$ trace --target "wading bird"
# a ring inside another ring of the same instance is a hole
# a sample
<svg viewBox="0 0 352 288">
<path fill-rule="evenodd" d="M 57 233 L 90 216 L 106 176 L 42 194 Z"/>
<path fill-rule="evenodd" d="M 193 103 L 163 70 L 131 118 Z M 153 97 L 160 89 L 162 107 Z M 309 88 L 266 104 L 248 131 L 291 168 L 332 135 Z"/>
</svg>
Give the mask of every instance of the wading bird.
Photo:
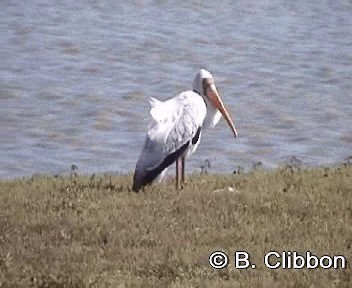
<svg viewBox="0 0 352 288">
<path fill-rule="evenodd" d="M 182 92 L 176 96 L 164 102 L 151 97 L 149 101 L 151 106 L 150 113 L 153 119 L 149 126 L 147 134 L 142 151 L 136 166 L 133 182 L 133 191 L 137 192 L 144 186 L 151 183 L 156 180 L 161 180 L 165 174 L 167 169 L 172 163 L 176 161 L 176 189 L 178 189 L 180 179 L 182 185 L 184 184 L 185 162 L 185 158 L 191 155 L 196 149 L 200 141 L 201 135 L 203 128 L 214 127 L 219 121 L 222 114 L 230 127 L 235 137 L 237 137 L 237 132 L 233 123 L 218 93 L 211 73 L 207 70 L 201 69 L 197 74 L 193 83 L 193 91 L 190 90 Z"/>
</svg>

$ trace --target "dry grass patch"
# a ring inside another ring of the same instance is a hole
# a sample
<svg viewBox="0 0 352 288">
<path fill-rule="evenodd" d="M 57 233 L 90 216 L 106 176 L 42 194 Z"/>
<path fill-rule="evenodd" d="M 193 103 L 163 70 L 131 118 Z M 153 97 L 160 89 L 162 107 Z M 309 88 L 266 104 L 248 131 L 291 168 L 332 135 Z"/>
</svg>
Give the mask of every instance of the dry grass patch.
<svg viewBox="0 0 352 288">
<path fill-rule="evenodd" d="M 210 287 L 351 287 L 352 205 L 352 166 L 342 165 L 338 167 L 322 168 L 300 168 L 286 167 L 275 170 L 261 170 L 239 175 L 191 175 L 184 190 L 175 191 L 173 183 L 163 184 L 147 187 L 144 192 L 137 194 L 131 192 L 131 176 L 119 176 L 37 177 L 30 179 L 0 180 L 0 287 Z M 270 270 L 263 265 L 263 257 L 270 250 L 304 252 L 308 250 L 317 255 L 345 255 L 348 261 L 348 269 L 284 270 Z M 228 267 L 223 270 L 213 270 L 208 263 L 208 257 L 214 250 L 222 250 L 230 254 L 237 250 L 244 250 L 250 253 L 252 261 L 257 264 L 257 270 L 234 270 L 232 258 Z"/>
</svg>

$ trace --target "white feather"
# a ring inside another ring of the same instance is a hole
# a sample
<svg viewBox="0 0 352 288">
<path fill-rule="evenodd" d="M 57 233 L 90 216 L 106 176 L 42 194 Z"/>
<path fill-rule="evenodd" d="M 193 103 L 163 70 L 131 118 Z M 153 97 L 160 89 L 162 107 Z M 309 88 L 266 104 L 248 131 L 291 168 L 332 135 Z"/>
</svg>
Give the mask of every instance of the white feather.
<svg viewBox="0 0 352 288">
<path fill-rule="evenodd" d="M 150 113 L 154 120 L 160 122 L 158 121 L 162 121 L 163 117 L 162 102 L 155 98 L 151 97 L 149 100 L 150 106 L 151 106 Z"/>
<path fill-rule="evenodd" d="M 151 106 L 150 113 L 152 117 L 152 121 L 149 126 L 145 142 L 139 159 L 136 167 L 136 171 L 140 170 L 149 171 L 154 169 L 160 165 L 167 155 L 171 154 L 188 142 L 194 137 L 199 127 L 201 127 L 206 115 L 206 106 L 202 97 L 198 94 L 192 91 L 185 91 L 175 97 L 163 102 L 151 97 L 149 101 Z"/>
</svg>

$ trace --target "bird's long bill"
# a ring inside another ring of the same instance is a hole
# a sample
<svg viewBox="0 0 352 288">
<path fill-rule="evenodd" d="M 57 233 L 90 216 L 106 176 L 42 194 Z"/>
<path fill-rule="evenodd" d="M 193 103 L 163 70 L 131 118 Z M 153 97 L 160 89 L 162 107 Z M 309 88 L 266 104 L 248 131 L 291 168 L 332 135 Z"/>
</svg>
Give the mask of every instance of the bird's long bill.
<svg viewBox="0 0 352 288">
<path fill-rule="evenodd" d="M 235 136 L 236 138 L 238 135 L 236 129 L 232 120 L 230 117 L 228 112 L 223 103 L 221 98 L 216 89 L 215 84 L 211 84 L 207 87 L 206 92 L 207 96 L 212 103 L 221 113 L 227 122 Z"/>
</svg>

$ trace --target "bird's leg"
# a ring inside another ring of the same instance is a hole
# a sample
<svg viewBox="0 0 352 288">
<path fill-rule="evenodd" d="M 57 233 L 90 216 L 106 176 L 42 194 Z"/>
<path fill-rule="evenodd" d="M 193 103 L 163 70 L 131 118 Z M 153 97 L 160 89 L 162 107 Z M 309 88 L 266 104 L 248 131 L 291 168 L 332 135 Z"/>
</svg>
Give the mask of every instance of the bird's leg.
<svg viewBox="0 0 352 288">
<path fill-rule="evenodd" d="M 181 187 L 182 189 L 185 183 L 185 157 L 182 157 L 181 160 L 181 173 L 182 171 L 181 178 Z"/>
<path fill-rule="evenodd" d="M 181 171 L 179 171 L 181 167 L 180 168 L 180 164 L 179 162 L 180 158 L 179 157 L 176 161 L 176 190 L 180 189 L 179 188 L 179 182 L 180 174 L 179 172 Z"/>
</svg>

